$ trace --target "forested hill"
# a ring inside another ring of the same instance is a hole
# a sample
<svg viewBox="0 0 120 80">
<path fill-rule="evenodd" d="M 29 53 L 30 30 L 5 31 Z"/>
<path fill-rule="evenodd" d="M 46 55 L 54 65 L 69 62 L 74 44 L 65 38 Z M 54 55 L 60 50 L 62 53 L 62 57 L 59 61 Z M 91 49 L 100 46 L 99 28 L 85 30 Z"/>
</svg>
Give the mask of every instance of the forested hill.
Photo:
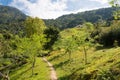
<svg viewBox="0 0 120 80">
<path fill-rule="evenodd" d="M 90 22 L 94 23 L 105 22 L 103 23 L 107 22 L 107 23 L 113 19 L 113 13 L 115 10 L 115 8 L 101 8 L 103 9 L 92 10 L 90 11 L 80 12 L 76 14 L 62 15 L 64 16 L 59 17 L 56 19 L 55 20 L 53 19 L 44 20 L 46 24 L 46 26 L 51 27 L 57 27 L 62 29 L 71 28 L 76 26 L 80 24 L 83 24 L 85 22 Z M 0 32 L 4 31 L 2 30 L 6 31 L 10 31 L 8 32 L 16 34 L 22 30 L 23 30 L 22 27 L 23 29 L 21 22 L 25 20 L 27 16 L 19 10 L 15 8 L 7 6 L 0 5 Z"/>
<path fill-rule="evenodd" d="M 57 27 L 62 29 L 71 28 L 76 26 L 80 24 L 83 24 L 85 22 L 89 22 L 96 23 L 103 22 L 109 24 L 107 23 L 113 19 L 113 13 L 115 10 L 115 8 L 103 8 L 101 9 L 88 11 L 82 12 L 75 14 L 64 15 L 60 17 L 59 17 L 56 19 L 55 20 L 53 19 L 44 20 L 46 24 L 46 26 L 51 27 Z M 15 8 L 8 6 L 6 6 L 0 5 L 0 32 L 6 31 L 9 32 L 13 34 L 17 34 L 23 30 L 25 30 L 22 28 L 24 28 L 22 24 L 22 20 L 23 21 L 25 20 L 27 16 L 19 10 Z"/>
<path fill-rule="evenodd" d="M 24 20 L 26 17 L 26 15 L 24 14 L 19 10 L 15 8 L 8 6 L 6 6 L 0 5 L 0 23 L 7 23 L 19 21 Z"/>
<path fill-rule="evenodd" d="M 19 10 L 15 8 L 8 6 L 6 6 L 0 5 L 0 32 L 7 31 L 11 33 L 17 34 L 19 31 L 23 30 L 22 27 L 23 29 L 22 24 L 21 22 L 25 20 L 27 16 L 24 14 Z"/>
<path fill-rule="evenodd" d="M 64 15 L 54 20 L 55 19 L 52 19 L 44 20 L 47 26 L 51 26 L 58 27 L 62 29 L 75 27 L 76 26 L 80 24 L 83 24 L 85 22 L 90 22 L 95 23 L 105 21 L 103 22 L 107 21 L 108 22 L 112 20 L 113 18 L 113 13 L 115 10 L 115 8 L 101 8 L 103 9 L 92 10 L 90 11 L 80 12 L 76 14 L 74 14 Z"/>
</svg>

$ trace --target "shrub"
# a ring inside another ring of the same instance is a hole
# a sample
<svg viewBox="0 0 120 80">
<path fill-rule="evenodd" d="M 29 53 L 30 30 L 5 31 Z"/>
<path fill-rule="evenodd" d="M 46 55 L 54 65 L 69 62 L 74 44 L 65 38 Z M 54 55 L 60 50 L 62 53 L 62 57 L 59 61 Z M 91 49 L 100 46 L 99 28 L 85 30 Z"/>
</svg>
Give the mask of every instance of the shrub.
<svg viewBox="0 0 120 80">
<path fill-rule="evenodd" d="M 106 27 L 102 28 L 100 32 L 94 35 L 95 34 L 91 34 L 95 36 L 91 36 L 95 39 L 95 42 L 97 40 L 97 42 L 104 45 L 105 46 L 115 46 L 114 43 L 115 45 L 115 41 L 117 41 L 117 44 L 120 45 L 120 21 L 118 22 L 114 22 L 110 27 Z M 96 38 L 97 35 L 97 39 Z"/>
</svg>

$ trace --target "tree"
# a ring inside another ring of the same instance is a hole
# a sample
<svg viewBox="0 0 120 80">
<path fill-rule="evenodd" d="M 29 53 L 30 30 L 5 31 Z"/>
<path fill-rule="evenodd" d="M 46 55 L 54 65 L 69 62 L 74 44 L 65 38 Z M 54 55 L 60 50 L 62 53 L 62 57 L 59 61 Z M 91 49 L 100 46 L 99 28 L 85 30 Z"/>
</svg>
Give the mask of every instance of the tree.
<svg viewBox="0 0 120 80">
<path fill-rule="evenodd" d="M 59 36 L 59 29 L 54 27 L 50 27 L 46 29 L 44 33 L 45 35 L 46 33 L 46 39 L 47 37 L 48 41 L 44 47 L 46 48 L 44 49 L 47 49 L 52 50 L 52 49 L 51 45 L 52 47 L 55 42 L 55 40 L 56 42 Z"/>
<path fill-rule="evenodd" d="M 0 34 L 0 57 L 2 53 L 3 48 L 2 50 L 3 46 L 3 39 L 4 41 L 3 36 L 4 35 Z"/>
<path fill-rule="evenodd" d="M 9 74 L 5 75 L 4 74 L 0 72 L 0 77 L 4 78 L 2 79 L 5 80 L 10 80 L 9 76 L 7 75 Z"/>
<path fill-rule="evenodd" d="M 1 40 L 2 50 L 2 54 L 4 58 L 8 57 L 8 54 L 11 53 L 12 49 L 10 45 L 11 41 L 12 34 L 8 33 L 10 32 L 5 31 L 4 34 L 1 35 Z"/>
<path fill-rule="evenodd" d="M 29 37 L 34 34 L 40 35 L 43 34 L 43 33 L 46 28 L 45 24 L 44 23 L 41 19 L 37 18 L 38 17 L 34 18 L 28 17 L 24 23 L 26 29 L 26 33 L 27 37 Z"/>
<path fill-rule="evenodd" d="M 32 75 L 35 73 L 33 71 L 35 70 L 33 70 L 35 66 L 36 61 L 36 57 L 39 52 L 40 55 L 42 48 L 43 50 L 43 47 L 46 41 L 46 39 L 44 35 L 39 35 L 41 36 L 37 35 L 34 34 L 31 39 L 32 39 L 31 44 L 32 52 L 30 56 L 30 58 L 32 62 Z"/>
<path fill-rule="evenodd" d="M 66 34 L 65 35 L 66 36 L 60 36 L 58 40 L 54 45 L 53 47 L 55 51 L 56 49 L 60 50 L 58 49 L 64 49 L 66 54 L 67 52 L 69 55 L 69 60 L 71 60 L 71 55 L 74 51 L 79 50 L 80 47 L 81 49 L 81 46 L 84 52 L 85 58 L 84 56 L 85 64 L 87 64 L 87 48 L 91 45 L 90 41 L 91 41 L 90 35 L 91 33 L 94 29 L 93 24 L 89 23 L 86 23 L 80 26 L 82 27 L 78 28 L 77 28 L 65 30 L 65 32 L 67 33 L 62 34 L 61 32 L 62 35 Z M 67 34 L 68 34 L 67 31 L 72 35 L 68 35 L 70 36 L 66 35 Z"/>
<path fill-rule="evenodd" d="M 111 6 L 116 8 L 116 9 L 113 13 L 114 19 L 116 20 L 120 19 L 120 6 L 119 2 L 120 2 L 119 0 L 110 0 L 109 3 Z"/>
<path fill-rule="evenodd" d="M 0 63 L 0 66 L 2 66 L 4 70 L 5 69 L 7 73 L 6 74 L 4 74 L 0 72 L 0 75 L 3 79 L 6 79 L 9 80 L 10 78 L 9 78 L 9 69 L 5 68 L 6 66 L 8 66 L 8 64 L 7 65 L 3 65 L 4 64 L 6 63 L 4 61 L 7 60 L 7 59 L 9 57 L 8 55 L 10 55 L 11 52 L 12 50 L 11 46 L 10 46 L 10 42 L 11 40 L 10 40 L 10 34 L 6 34 L 6 35 L 0 34 L 0 59 L 1 59 L 1 61 L 3 60 L 3 62 Z M 5 72 L 1 70 L 2 72 Z M 6 38 L 5 37 L 6 36 Z M 2 64 L 2 65 L 1 64 Z M 9 68 L 9 67 L 8 68 Z M 1 68 L 2 69 L 2 68 Z"/>
<path fill-rule="evenodd" d="M 75 35 L 76 41 L 78 45 L 78 46 L 82 46 L 83 48 L 84 54 L 84 58 L 85 64 L 89 63 L 87 61 L 87 47 L 91 46 L 90 40 L 91 41 L 90 35 L 91 33 L 94 29 L 94 27 L 92 23 L 86 22 L 88 23 L 86 23 L 82 25 L 82 29 L 79 33 Z M 80 35 L 80 36 L 79 37 L 79 35 Z"/>
<path fill-rule="evenodd" d="M 15 53 L 19 53 L 17 55 L 29 56 L 28 57 L 28 58 L 32 65 L 31 67 L 32 71 L 32 76 L 34 73 L 34 69 L 36 61 L 36 57 L 38 53 L 39 55 L 41 51 L 43 48 L 44 43 L 45 45 L 46 39 L 44 36 L 45 35 L 40 35 L 40 36 L 35 34 L 30 37 L 32 38 L 28 38 L 24 37 L 26 38 L 22 38 L 21 37 L 20 42 L 17 43 L 17 51 L 16 49 L 17 52 Z"/>
<path fill-rule="evenodd" d="M 76 49 L 77 51 L 77 45 L 75 39 L 72 37 L 75 35 L 72 36 L 68 38 L 63 39 L 61 38 L 58 39 L 53 46 L 53 48 L 54 50 L 59 49 L 57 50 L 64 49 L 65 50 L 65 54 L 68 54 L 69 60 L 73 59 L 72 58 L 71 53 L 72 55 L 72 51 L 73 53 Z"/>
<path fill-rule="evenodd" d="M 69 55 L 69 60 L 71 60 L 71 56 L 72 52 L 76 50 L 78 47 L 74 38 L 74 36 L 73 34 L 71 38 L 67 38 L 64 42 L 64 45 L 65 53 L 68 53 Z"/>
<path fill-rule="evenodd" d="M 89 44 L 87 40 L 86 42 L 86 38 L 88 37 L 88 34 L 85 34 L 88 32 L 85 33 L 84 31 L 80 31 L 79 34 L 75 35 L 77 44 L 78 46 L 83 47 L 84 57 L 85 64 L 87 64 L 87 51 L 86 46 L 87 48 Z M 80 35 L 80 36 L 79 37 L 79 35 Z"/>
<path fill-rule="evenodd" d="M 36 57 L 38 53 L 41 53 L 39 52 L 43 49 L 43 45 L 45 45 L 46 40 L 45 36 L 44 31 L 46 27 L 44 23 L 41 19 L 37 18 L 29 18 L 31 17 L 27 18 L 25 22 L 24 22 L 26 30 L 26 33 L 27 37 L 21 38 L 19 42 L 17 44 L 17 53 L 28 56 L 30 61 L 32 64 L 31 68 L 32 70 L 32 76 L 34 73 L 34 69 L 36 61 Z"/>
</svg>

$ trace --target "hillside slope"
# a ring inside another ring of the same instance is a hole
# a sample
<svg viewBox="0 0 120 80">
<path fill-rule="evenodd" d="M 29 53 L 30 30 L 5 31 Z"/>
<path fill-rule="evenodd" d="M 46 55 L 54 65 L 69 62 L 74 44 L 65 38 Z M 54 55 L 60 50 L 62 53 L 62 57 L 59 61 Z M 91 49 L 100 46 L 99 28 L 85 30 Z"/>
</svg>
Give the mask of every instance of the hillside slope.
<svg viewBox="0 0 120 80">
<path fill-rule="evenodd" d="M 1 24 L 5 23 L 9 23 L 13 22 L 20 21 L 24 20 L 26 17 L 26 15 L 24 14 L 19 10 L 15 8 L 8 6 L 6 6 L 0 5 L 0 23 L 3 23 Z"/>
<path fill-rule="evenodd" d="M 80 24 L 83 24 L 85 22 L 90 22 L 95 23 L 99 21 L 107 21 L 108 22 L 112 20 L 113 18 L 113 13 L 115 10 L 115 8 L 101 8 L 103 9 L 92 10 L 90 11 L 80 12 L 76 14 L 62 15 L 64 16 L 59 17 L 56 19 L 55 20 L 53 19 L 44 20 L 47 26 L 51 26 L 58 27 L 62 29 L 69 28 L 71 28 Z"/>
<path fill-rule="evenodd" d="M 32 73 L 31 68 L 31 64 L 29 63 L 26 64 L 20 67 L 19 67 L 16 69 L 12 71 L 11 72 L 10 76 L 11 80 L 46 80 L 50 79 L 50 72 L 49 67 L 46 66 L 48 66 L 47 63 L 46 63 L 39 57 L 37 57 L 36 62 L 35 69 L 34 67 L 35 75 L 33 76 L 31 76 L 31 71 Z"/>
<path fill-rule="evenodd" d="M 52 63 L 56 70 L 58 75 L 58 79 L 61 80 L 120 80 L 120 51 L 119 53 L 120 47 L 107 48 L 100 46 L 95 45 L 92 47 L 86 47 L 87 49 L 87 64 L 85 64 L 85 56 L 83 46 L 78 47 L 81 49 L 73 51 L 71 54 L 71 59 L 69 59 L 69 53 L 66 53 L 64 48 L 60 48 L 55 50 L 51 52 L 51 56 L 48 57 L 48 60 Z M 69 29 L 65 30 L 60 33 L 61 39 L 65 40 L 66 38 L 70 37 L 75 34 L 78 34 L 78 31 L 79 33 L 81 29 L 77 28 L 72 28 L 74 29 Z M 59 42 L 60 45 L 63 45 L 64 43 Z M 70 44 L 69 42 L 68 44 Z"/>
<path fill-rule="evenodd" d="M 18 34 L 22 29 L 23 31 L 22 21 L 24 21 L 25 20 L 27 16 L 24 14 L 19 10 L 15 8 L 8 6 L 6 6 L 0 5 L 0 34 L 2 32 L 3 34 L 3 31 L 7 31 L 14 34 Z"/>
</svg>

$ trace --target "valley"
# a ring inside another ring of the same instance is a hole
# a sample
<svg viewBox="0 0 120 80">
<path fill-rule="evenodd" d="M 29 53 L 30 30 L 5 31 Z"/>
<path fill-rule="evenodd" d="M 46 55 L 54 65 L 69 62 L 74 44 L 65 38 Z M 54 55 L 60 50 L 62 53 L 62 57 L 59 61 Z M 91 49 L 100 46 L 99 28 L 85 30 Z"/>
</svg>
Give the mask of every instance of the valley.
<svg viewBox="0 0 120 80">
<path fill-rule="evenodd" d="M 37 17 L 33 17 L 25 14 L 23 12 L 16 8 L 8 6 L 0 5 L 0 80 L 120 80 L 120 26 L 119 7 L 114 4 L 114 0 L 113 0 L 109 3 L 112 7 L 98 9 L 81 12 L 63 15 L 55 19 L 42 19 Z"/>
</svg>

